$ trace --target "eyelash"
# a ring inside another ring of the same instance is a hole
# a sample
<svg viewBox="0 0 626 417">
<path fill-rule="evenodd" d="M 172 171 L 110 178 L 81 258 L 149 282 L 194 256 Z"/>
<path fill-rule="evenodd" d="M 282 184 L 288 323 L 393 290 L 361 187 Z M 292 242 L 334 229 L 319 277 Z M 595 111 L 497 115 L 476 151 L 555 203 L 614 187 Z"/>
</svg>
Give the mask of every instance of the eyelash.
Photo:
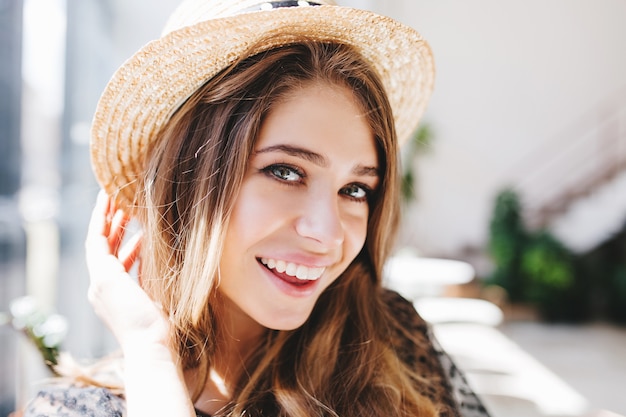
<svg viewBox="0 0 626 417">
<path fill-rule="evenodd" d="M 275 179 L 288 186 L 295 186 L 301 184 L 306 177 L 306 174 L 301 170 L 296 167 L 286 164 L 272 164 L 262 169 L 261 171 L 271 178 Z M 340 190 L 340 193 L 351 201 L 362 203 L 370 203 L 374 191 L 368 186 L 361 183 L 352 183 Z M 297 180 L 290 180 L 283 178 L 283 176 L 277 174 L 277 170 L 283 170 L 290 171 L 296 174 L 300 178 Z M 362 197 L 355 197 L 346 193 L 347 189 L 355 186 L 362 189 L 365 195 Z"/>
<path fill-rule="evenodd" d="M 296 185 L 301 183 L 306 176 L 304 172 L 297 168 L 293 166 L 286 164 L 273 164 L 261 169 L 264 173 L 272 178 L 276 179 L 288 185 Z M 276 173 L 278 169 L 291 171 L 299 177 L 299 181 L 289 180 L 284 178 Z"/>
<path fill-rule="evenodd" d="M 373 190 L 368 186 L 364 184 L 358 183 L 354 183 L 341 189 L 342 191 L 354 186 L 358 187 L 363 190 L 365 196 L 361 197 L 355 197 L 345 193 L 341 193 L 351 200 L 357 202 L 369 203 L 371 200 L 373 194 Z"/>
</svg>

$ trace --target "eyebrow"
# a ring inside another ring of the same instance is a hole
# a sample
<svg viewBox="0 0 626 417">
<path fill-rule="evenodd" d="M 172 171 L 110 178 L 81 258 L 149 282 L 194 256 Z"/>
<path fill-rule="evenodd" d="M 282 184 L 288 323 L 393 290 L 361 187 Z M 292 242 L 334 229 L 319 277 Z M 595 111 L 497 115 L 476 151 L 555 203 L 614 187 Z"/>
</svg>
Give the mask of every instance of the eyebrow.
<svg viewBox="0 0 626 417">
<path fill-rule="evenodd" d="M 353 170 L 353 173 L 358 176 L 363 176 L 380 177 L 380 173 L 378 169 L 379 168 L 360 165 L 357 165 Z"/>
<path fill-rule="evenodd" d="M 298 157 L 304 159 L 322 167 L 327 167 L 328 163 L 327 159 L 322 155 L 306 149 L 304 148 L 283 144 L 278 144 L 280 145 L 275 145 L 266 147 L 255 151 L 254 155 L 265 153 L 276 152 L 282 152 L 292 156 Z"/>
<path fill-rule="evenodd" d="M 304 148 L 283 144 L 269 146 L 255 151 L 254 151 L 253 155 L 275 152 L 282 152 L 292 156 L 298 157 L 311 162 L 321 167 L 328 167 L 328 162 L 327 158 L 320 154 Z M 359 165 L 354 166 L 352 173 L 358 176 L 366 176 L 379 177 L 380 175 L 378 168 L 371 166 Z"/>
</svg>

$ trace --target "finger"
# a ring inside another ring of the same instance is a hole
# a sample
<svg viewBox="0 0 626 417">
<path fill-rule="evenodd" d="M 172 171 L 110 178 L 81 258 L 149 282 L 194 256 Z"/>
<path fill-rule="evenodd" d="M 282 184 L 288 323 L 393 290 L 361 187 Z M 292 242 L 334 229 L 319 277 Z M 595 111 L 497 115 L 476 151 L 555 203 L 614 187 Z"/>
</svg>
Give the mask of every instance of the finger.
<svg viewBox="0 0 626 417">
<path fill-rule="evenodd" d="M 127 272 L 130 270 L 138 258 L 141 250 L 142 234 L 141 232 L 138 232 L 129 239 L 120 250 L 118 256 L 122 264 Z"/>
<path fill-rule="evenodd" d="M 115 204 L 113 200 L 107 193 L 106 205 L 104 208 L 103 218 L 104 220 L 102 232 L 103 236 L 108 236 L 110 233 L 110 229 L 113 216 L 115 212 Z M 101 191 L 101 193 L 103 192 L 105 191 Z"/>
<path fill-rule="evenodd" d="M 109 198 L 104 191 L 100 191 L 93 209 L 88 228 L 87 236 L 85 244 L 88 251 L 94 251 L 109 253 L 109 249 L 105 235 L 103 234 L 108 227 L 107 224 L 106 217 L 109 204 Z"/>
<path fill-rule="evenodd" d="M 121 210 L 117 210 L 114 215 L 111 221 L 110 228 L 110 232 L 107 238 L 109 245 L 111 253 L 117 255 L 126 231 L 126 227 L 130 221 L 130 217 L 126 213 Z"/>
<path fill-rule="evenodd" d="M 137 279 L 139 286 L 143 288 L 143 283 L 142 276 L 143 278 L 142 271 L 142 263 L 141 260 L 138 264 L 137 273 Z"/>
<path fill-rule="evenodd" d="M 92 211 L 92 215 L 90 224 L 90 228 L 87 232 L 92 232 L 98 234 L 109 234 L 104 232 L 104 228 L 106 221 L 106 217 L 109 210 L 110 199 L 104 190 L 99 190 L 94 207 Z"/>
</svg>

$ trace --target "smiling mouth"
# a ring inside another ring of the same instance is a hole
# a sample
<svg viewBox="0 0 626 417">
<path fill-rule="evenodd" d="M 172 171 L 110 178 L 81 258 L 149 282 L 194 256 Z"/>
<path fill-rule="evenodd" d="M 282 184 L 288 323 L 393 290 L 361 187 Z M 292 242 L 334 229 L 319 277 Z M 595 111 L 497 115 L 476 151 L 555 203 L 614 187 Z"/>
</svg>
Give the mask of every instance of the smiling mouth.
<svg viewBox="0 0 626 417">
<path fill-rule="evenodd" d="M 310 267 L 303 265 L 270 258 L 261 258 L 260 261 L 265 267 L 280 276 L 286 276 L 292 279 L 294 278 L 301 282 L 315 281 L 321 277 L 326 268 L 324 267 Z"/>
</svg>

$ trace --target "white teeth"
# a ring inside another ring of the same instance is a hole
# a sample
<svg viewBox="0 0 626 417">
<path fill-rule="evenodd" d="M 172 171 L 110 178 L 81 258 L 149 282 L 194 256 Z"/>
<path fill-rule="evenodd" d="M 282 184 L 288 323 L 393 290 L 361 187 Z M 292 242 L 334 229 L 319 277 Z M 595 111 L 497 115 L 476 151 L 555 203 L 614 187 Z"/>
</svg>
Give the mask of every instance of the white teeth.
<svg viewBox="0 0 626 417">
<path fill-rule="evenodd" d="M 295 277 L 301 280 L 316 280 L 324 273 L 325 269 L 324 267 L 308 267 L 304 265 L 268 258 L 262 258 L 260 261 L 270 269 L 276 269 L 277 272 L 282 273 L 286 273 L 287 275 Z"/>
<path fill-rule="evenodd" d="M 296 271 L 295 275 L 298 279 L 303 280 L 308 278 L 308 276 L 309 268 L 305 266 L 301 265 L 298 265 Z"/>
<path fill-rule="evenodd" d="M 324 272 L 325 271 L 325 267 L 320 267 L 318 268 L 309 268 L 308 280 L 309 279 L 316 279 L 321 276 Z"/>
<path fill-rule="evenodd" d="M 298 265 L 297 265 L 293 263 L 288 263 L 285 272 L 288 275 L 292 276 L 296 276 Z"/>
</svg>

